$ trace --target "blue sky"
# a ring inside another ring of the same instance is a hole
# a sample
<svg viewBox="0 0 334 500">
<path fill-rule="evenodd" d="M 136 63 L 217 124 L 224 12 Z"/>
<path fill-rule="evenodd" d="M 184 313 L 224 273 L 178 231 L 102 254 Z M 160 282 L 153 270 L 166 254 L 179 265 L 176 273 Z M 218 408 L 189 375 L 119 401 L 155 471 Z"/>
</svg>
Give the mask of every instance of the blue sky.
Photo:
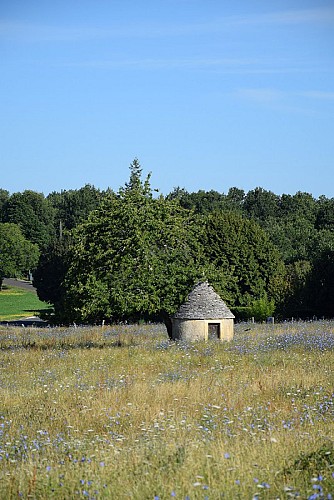
<svg viewBox="0 0 334 500">
<path fill-rule="evenodd" d="M 2 0 L 0 4 L 0 156 L 1 188 L 14 192 L 32 189 L 44 193 L 79 188 L 88 182 L 102 189 L 109 187 L 116 190 L 128 180 L 130 162 L 137 156 L 145 173 L 152 172 L 151 184 L 166 194 L 177 186 L 193 191 L 214 189 L 226 193 L 233 185 L 246 191 L 259 186 L 279 194 L 305 191 L 317 196 L 334 197 L 334 1 L 310 0 L 269 1 L 264 0 Z"/>
</svg>

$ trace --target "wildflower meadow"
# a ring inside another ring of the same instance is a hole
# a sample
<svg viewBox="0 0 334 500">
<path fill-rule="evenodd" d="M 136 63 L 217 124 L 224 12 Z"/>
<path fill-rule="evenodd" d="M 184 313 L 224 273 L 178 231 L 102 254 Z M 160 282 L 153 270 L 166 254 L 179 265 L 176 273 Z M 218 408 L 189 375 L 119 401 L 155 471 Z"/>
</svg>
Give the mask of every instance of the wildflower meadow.
<svg viewBox="0 0 334 500">
<path fill-rule="evenodd" d="M 236 324 L 234 341 L 224 343 L 214 341 L 184 344 L 169 342 L 163 325 L 139 325 L 57 328 L 0 327 L 0 498 L 70 499 L 74 498 L 160 500 L 173 498 L 185 500 L 206 499 L 334 499 L 334 323 L 323 321 L 270 325 Z"/>
</svg>

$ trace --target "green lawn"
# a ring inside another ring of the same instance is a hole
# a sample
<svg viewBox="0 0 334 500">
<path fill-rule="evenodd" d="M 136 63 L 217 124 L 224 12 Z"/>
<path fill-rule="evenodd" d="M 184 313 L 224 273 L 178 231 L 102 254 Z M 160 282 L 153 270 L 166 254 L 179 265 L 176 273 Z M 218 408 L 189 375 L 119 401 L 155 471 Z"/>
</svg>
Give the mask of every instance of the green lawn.
<svg viewBox="0 0 334 500">
<path fill-rule="evenodd" d="M 40 301 L 35 293 L 30 291 L 26 291 L 18 288 L 6 287 L 0 291 L 0 321 L 12 320 L 19 319 L 35 315 L 38 315 L 39 310 L 46 309 L 49 307 L 46 303 Z"/>
</svg>

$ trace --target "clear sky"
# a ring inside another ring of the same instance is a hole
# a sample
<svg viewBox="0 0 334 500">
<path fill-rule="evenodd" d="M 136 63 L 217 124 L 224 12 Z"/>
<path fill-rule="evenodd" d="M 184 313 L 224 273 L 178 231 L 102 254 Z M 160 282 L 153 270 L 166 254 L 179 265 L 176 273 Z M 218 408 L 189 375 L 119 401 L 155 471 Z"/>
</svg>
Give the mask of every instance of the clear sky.
<svg viewBox="0 0 334 500">
<path fill-rule="evenodd" d="M 166 194 L 177 186 L 193 191 L 214 189 L 226 193 L 233 185 L 246 191 L 259 186 L 279 194 L 303 191 L 334 198 L 334 0 L 12 0 L 0 0 L 0 187 L 14 192 L 32 189 L 46 194 L 55 190 L 80 188 L 88 182 L 101 190 L 109 187 L 116 190 L 128 180 L 130 162 L 137 156 L 145 173 L 152 172 L 151 184 Z"/>
</svg>

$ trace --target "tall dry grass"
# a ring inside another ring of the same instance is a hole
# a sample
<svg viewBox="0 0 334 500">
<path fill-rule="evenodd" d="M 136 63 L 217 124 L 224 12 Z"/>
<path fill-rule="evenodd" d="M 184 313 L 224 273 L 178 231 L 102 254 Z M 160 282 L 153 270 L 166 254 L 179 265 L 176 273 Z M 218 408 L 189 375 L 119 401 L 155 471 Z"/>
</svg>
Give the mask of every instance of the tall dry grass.
<svg viewBox="0 0 334 500">
<path fill-rule="evenodd" d="M 333 373 L 334 323 L 316 322 L 275 325 L 237 325 L 235 339 L 229 343 L 214 342 L 187 344 L 168 342 L 163 326 L 130 326 L 39 330 L 7 328 L 0 329 L 0 498 L 104 498 L 165 499 L 174 497 L 182 499 L 255 498 L 330 498 L 334 491 L 334 377 Z"/>
</svg>

